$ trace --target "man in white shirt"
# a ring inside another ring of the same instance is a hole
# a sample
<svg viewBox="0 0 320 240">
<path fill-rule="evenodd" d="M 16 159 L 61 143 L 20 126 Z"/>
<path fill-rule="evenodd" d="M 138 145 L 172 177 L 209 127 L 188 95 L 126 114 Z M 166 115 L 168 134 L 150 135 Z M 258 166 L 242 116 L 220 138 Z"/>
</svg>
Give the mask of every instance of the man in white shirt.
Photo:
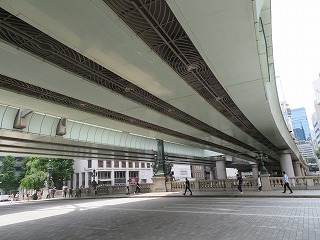
<svg viewBox="0 0 320 240">
<path fill-rule="evenodd" d="M 285 171 L 283 171 L 284 183 L 284 189 L 283 193 L 286 193 L 286 188 L 287 186 L 290 191 L 289 195 L 290 194 L 294 193 L 293 192 L 289 185 L 289 178 L 287 174 L 286 175 Z"/>
</svg>

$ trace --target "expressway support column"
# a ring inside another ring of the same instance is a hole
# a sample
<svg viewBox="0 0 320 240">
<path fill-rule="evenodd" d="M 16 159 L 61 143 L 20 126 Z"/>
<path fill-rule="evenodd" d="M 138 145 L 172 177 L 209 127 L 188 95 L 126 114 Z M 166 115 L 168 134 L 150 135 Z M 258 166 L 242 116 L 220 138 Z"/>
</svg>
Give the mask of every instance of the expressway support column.
<svg viewBox="0 0 320 240">
<path fill-rule="evenodd" d="M 226 166 L 226 158 L 224 157 L 220 157 L 216 159 L 216 168 L 217 178 L 221 184 L 223 184 L 226 188 L 226 189 L 230 190 L 232 188 L 231 183 L 232 182 L 224 181 L 227 179 Z"/>
<path fill-rule="evenodd" d="M 295 176 L 300 177 L 302 176 L 301 169 L 299 161 L 294 161 L 293 164 Z"/>
<path fill-rule="evenodd" d="M 292 161 L 291 156 L 291 151 L 289 150 L 284 150 L 280 152 L 280 160 L 281 170 L 284 171 L 285 171 L 289 178 L 295 177 Z M 290 182 L 293 184 L 295 184 L 295 181 Z"/>
<path fill-rule="evenodd" d="M 225 157 L 221 157 L 217 159 L 216 162 L 217 179 L 220 180 L 225 180 L 227 177 L 226 170 Z"/>
</svg>

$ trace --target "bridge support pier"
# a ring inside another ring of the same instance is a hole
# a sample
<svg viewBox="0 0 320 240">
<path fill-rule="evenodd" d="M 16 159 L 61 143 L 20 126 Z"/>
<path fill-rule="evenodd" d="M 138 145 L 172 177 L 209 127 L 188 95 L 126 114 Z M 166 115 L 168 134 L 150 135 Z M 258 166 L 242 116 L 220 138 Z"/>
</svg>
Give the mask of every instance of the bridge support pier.
<svg viewBox="0 0 320 240">
<path fill-rule="evenodd" d="M 295 176 L 298 177 L 302 176 L 301 169 L 299 161 L 294 161 L 293 164 Z"/>
<path fill-rule="evenodd" d="M 292 161 L 291 156 L 291 151 L 289 150 L 285 150 L 280 152 L 280 160 L 281 170 L 284 171 L 285 171 L 289 178 L 291 177 L 295 177 Z"/>
<path fill-rule="evenodd" d="M 219 180 L 223 180 L 227 178 L 226 169 L 226 159 L 223 157 L 216 159 L 216 165 L 217 179 Z"/>
</svg>

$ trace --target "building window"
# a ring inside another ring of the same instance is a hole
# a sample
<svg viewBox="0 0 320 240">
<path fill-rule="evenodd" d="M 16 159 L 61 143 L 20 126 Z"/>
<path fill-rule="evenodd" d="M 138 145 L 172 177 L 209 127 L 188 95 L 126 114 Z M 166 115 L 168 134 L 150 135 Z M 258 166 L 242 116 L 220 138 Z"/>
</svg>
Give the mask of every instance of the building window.
<svg viewBox="0 0 320 240">
<path fill-rule="evenodd" d="M 126 171 L 115 171 L 114 174 L 114 183 L 119 185 L 120 184 L 126 184 Z"/>
<path fill-rule="evenodd" d="M 106 168 L 111 168 L 112 167 L 111 163 L 112 165 L 112 161 L 111 160 L 107 160 L 106 163 Z"/>
<path fill-rule="evenodd" d="M 135 162 L 135 168 L 139 168 L 139 162 Z"/>
<path fill-rule="evenodd" d="M 139 178 L 139 171 L 129 171 L 129 178 Z"/>
<path fill-rule="evenodd" d="M 141 168 L 145 168 L 145 163 L 141 163 Z"/>
<path fill-rule="evenodd" d="M 128 162 L 129 168 L 133 168 L 133 162 L 130 161 Z"/>
<path fill-rule="evenodd" d="M 88 160 L 88 168 L 92 168 L 92 160 Z"/>
<path fill-rule="evenodd" d="M 98 168 L 103 168 L 103 162 L 105 161 L 101 160 L 98 160 Z"/>
<path fill-rule="evenodd" d="M 91 186 L 91 177 L 88 177 L 88 186 Z M 90 176 L 90 175 L 89 174 L 89 176 Z"/>
<path fill-rule="evenodd" d="M 119 161 L 114 161 L 114 168 L 119 168 Z"/>
<path fill-rule="evenodd" d="M 79 173 L 77 173 L 75 174 L 76 182 L 76 187 L 79 187 Z"/>
<path fill-rule="evenodd" d="M 81 184 L 84 188 L 85 186 L 85 173 L 83 171 L 82 176 L 82 184 Z"/>
<path fill-rule="evenodd" d="M 99 171 L 98 174 L 99 181 L 101 179 L 111 179 L 111 171 Z"/>
<path fill-rule="evenodd" d="M 121 163 L 122 168 L 126 168 L 126 163 L 127 162 L 123 161 Z"/>
<path fill-rule="evenodd" d="M 147 163 L 147 168 L 150 168 L 151 164 L 150 166 L 150 163 Z"/>
</svg>

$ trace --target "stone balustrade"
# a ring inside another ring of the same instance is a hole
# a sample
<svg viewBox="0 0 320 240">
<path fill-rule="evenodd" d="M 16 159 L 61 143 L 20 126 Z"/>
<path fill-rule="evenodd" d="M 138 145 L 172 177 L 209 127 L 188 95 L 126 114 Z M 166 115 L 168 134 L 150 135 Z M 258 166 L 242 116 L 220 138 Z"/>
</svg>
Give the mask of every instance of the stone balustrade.
<svg viewBox="0 0 320 240">
<path fill-rule="evenodd" d="M 237 191 L 237 179 L 229 179 L 219 180 L 204 180 L 190 181 L 190 188 L 194 191 Z M 303 176 L 299 177 L 295 177 L 289 178 L 291 188 L 294 190 L 311 189 L 320 189 L 320 176 Z M 263 185 L 262 187 L 263 191 L 274 190 L 282 190 L 284 185 L 283 177 L 269 177 L 267 174 L 263 176 Z M 98 195 L 125 194 L 126 192 L 126 185 L 119 185 L 115 186 L 98 186 Z M 167 181 L 166 184 L 166 188 L 168 192 L 179 192 L 185 190 L 185 181 Z M 245 191 L 256 191 L 258 187 L 258 182 L 256 178 L 244 178 L 243 180 L 242 189 Z M 140 189 L 141 193 L 145 193 L 152 192 L 153 187 L 153 183 L 140 183 Z M 89 195 L 93 194 L 93 190 L 91 188 L 87 188 L 83 190 L 84 195 Z M 130 193 L 133 193 L 135 190 L 135 185 L 130 185 Z"/>
</svg>

